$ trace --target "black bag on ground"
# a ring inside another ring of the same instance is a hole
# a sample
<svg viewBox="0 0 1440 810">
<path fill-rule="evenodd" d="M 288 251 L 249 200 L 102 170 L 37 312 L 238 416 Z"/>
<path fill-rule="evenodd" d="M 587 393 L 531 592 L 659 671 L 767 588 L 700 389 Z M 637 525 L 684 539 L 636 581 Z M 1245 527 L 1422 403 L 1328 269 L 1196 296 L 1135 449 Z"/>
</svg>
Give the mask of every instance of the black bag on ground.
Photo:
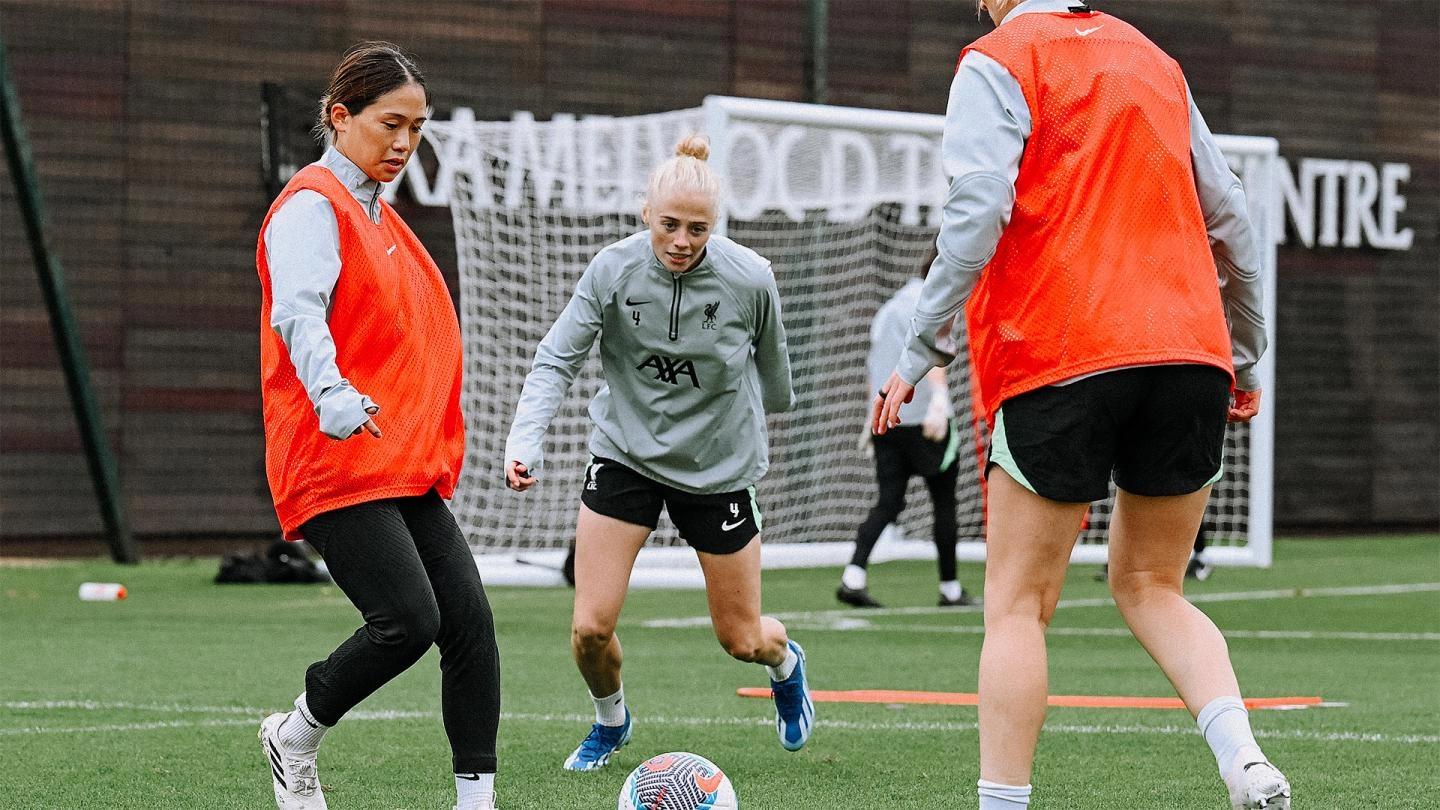
<svg viewBox="0 0 1440 810">
<path fill-rule="evenodd" d="M 302 544 L 276 540 L 263 553 L 230 553 L 223 557 L 214 581 L 219 584 L 254 583 L 319 583 L 330 582 L 332 578 L 305 555 Z"/>
</svg>

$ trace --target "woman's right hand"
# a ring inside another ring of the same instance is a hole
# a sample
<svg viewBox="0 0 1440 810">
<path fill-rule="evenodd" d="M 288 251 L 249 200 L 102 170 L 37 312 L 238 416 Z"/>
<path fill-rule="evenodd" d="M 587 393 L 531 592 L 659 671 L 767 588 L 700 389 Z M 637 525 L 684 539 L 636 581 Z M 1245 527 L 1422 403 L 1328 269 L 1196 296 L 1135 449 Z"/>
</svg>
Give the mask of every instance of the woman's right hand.
<svg viewBox="0 0 1440 810">
<path fill-rule="evenodd" d="M 526 466 L 515 460 L 510 460 L 506 466 L 506 474 L 507 486 L 514 491 L 522 492 L 528 489 L 536 483 L 537 479 L 530 474 Z"/>
<path fill-rule="evenodd" d="M 891 428 L 901 424 L 899 412 L 902 405 L 911 401 L 914 395 L 914 387 L 902 379 L 898 373 L 893 373 L 877 394 L 871 412 L 871 430 L 876 435 L 883 435 Z"/>
<path fill-rule="evenodd" d="M 378 438 L 383 435 L 374 420 L 371 418 L 365 421 L 361 426 L 356 428 L 351 436 L 358 435 L 363 431 L 370 433 L 374 437 Z M 366 413 L 373 415 L 378 413 L 379 407 L 373 406 L 366 409 Z"/>
</svg>

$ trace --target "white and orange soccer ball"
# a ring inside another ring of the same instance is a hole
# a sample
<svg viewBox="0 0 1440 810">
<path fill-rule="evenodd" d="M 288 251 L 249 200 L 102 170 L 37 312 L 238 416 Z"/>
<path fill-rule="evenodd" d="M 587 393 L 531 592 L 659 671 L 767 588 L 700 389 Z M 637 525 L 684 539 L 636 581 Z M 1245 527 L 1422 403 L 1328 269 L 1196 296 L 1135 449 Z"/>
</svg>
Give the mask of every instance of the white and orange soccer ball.
<svg viewBox="0 0 1440 810">
<path fill-rule="evenodd" d="M 714 763 L 703 757 L 689 752 L 671 752 L 655 756 L 635 768 L 625 780 L 618 797 L 618 810 L 738 810 L 739 802 L 729 778 Z"/>
</svg>

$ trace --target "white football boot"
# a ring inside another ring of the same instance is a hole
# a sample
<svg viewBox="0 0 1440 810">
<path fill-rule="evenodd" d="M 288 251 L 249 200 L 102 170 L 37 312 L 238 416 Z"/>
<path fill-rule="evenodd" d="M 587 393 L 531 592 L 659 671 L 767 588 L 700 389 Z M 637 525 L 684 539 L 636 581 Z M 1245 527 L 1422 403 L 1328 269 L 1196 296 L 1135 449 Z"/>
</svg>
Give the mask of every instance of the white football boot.
<svg viewBox="0 0 1440 810">
<path fill-rule="evenodd" d="M 269 715 L 261 724 L 259 738 L 270 766 L 276 803 L 279 810 L 328 810 L 318 778 L 316 763 L 317 752 L 294 752 L 285 747 L 279 738 L 279 729 L 287 716 L 286 712 Z"/>
<path fill-rule="evenodd" d="M 1242 773 L 1230 790 L 1233 810 L 1291 810 L 1291 790 L 1287 779 L 1270 763 L 1263 760 L 1245 764 Z"/>
</svg>

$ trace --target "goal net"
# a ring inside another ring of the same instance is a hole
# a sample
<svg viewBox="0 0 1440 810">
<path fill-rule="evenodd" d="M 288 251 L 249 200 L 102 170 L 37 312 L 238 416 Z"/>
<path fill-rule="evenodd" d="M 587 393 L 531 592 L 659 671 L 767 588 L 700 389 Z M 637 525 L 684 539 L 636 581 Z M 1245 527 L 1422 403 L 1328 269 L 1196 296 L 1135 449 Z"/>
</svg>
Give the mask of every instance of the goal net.
<svg viewBox="0 0 1440 810">
<path fill-rule="evenodd" d="M 771 470 L 757 488 L 765 520 L 765 566 L 841 565 L 848 559 L 855 532 L 876 497 L 873 465 L 857 447 L 873 400 L 866 374 L 870 322 L 878 307 L 918 271 L 938 228 L 945 183 L 939 163 L 941 116 L 711 96 L 701 108 L 630 117 L 556 117 L 545 123 L 519 112 L 510 121 L 478 122 L 464 118 L 427 124 L 426 133 L 454 184 L 448 191 L 456 235 L 465 359 L 466 465 L 452 507 L 477 554 L 500 554 L 555 566 L 572 539 L 587 456 L 588 403 L 600 385 L 599 360 L 593 355 L 549 429 L 542 481 L 523 495 L 503 485 L 502 454 L 513 411 L 537 345 L 563 308 L 588 262 L 603 246 L 644 228 L 638 215 L 647 174 L 683 136 L 699 130 L 711 138 L 711 161 L 725 182 L 721 231 L 772 261 L 780 292 L 797 397 L 794 410 L 770 417 Z M 1206 518 L 1210 560 L 1222 564 L 1268 565 L 1270 556 L 1270 455 L 1273 396 L 1257 422 L 1229 428 L 1225 476 L 1214 488 Z M 984 499 L 980 465 L 986 443 L 983 420 L 972 419 L 968 365 L 963 353 L 948 373 L 961 435 L 960 559 L 983 560 Z M 1252 213 L 1267 253 L 1266 279 L 1273 286 L 1274 139 L 1221 136 L 1221 144 L 1249 191 Z M 899 524 L 877 548 L 875 560 L 932 556 L 930 500 L 916 479 Z M 1075 552 L 1075 561 L 1104 561 L 1109 500 L 1093 505 Z M 641 561 L 673 558 L 660 549 L 684 545 L 664 518 Z M 1273 375 L 1268 358 L 1262 366 L 1268 395 Z M 1265 295 L 1273 325 L 1273 288 Z"/>
</svg>

